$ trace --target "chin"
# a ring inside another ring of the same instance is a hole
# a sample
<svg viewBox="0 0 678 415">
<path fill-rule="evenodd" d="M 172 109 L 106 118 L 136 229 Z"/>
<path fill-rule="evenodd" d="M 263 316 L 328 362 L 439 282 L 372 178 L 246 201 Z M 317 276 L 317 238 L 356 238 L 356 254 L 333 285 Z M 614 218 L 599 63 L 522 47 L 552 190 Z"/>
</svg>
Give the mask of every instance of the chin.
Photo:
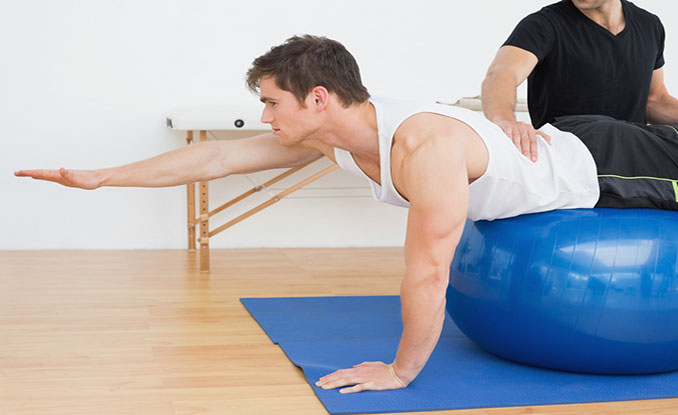
<svg viewBox="0 0 678 415">
<path fill-rule="evenodd" d="M 572 0 L 575 6 L 581 10 L 584 10 L 595 9 L 600 7 L 608 1 L 609 0 Z"/>
<path fill-rule="evenodd" d="M 289 147 L 294 145 L 297 143 L 296 141 L 284 136 L 279 136 L 279 143 L 284 146 Z"/>
</svg>

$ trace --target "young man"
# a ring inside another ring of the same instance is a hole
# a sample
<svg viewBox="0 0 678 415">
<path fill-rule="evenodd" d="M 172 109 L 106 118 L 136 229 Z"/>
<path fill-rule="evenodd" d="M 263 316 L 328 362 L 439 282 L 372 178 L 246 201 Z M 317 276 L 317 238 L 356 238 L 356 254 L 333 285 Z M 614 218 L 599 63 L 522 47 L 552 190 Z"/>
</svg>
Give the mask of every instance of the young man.
<svg viewBox="0 0 678 415">
<path fill-rule="evenodd" d="M 537 163 L 531 162 L 517 151 L 499 127 L 474 112 L 450 106 L 371 98 L 361 82 L 358 66 L 350 53 L 338 42 L 314 36 L 294 37 L 255 60 L 248 74 L 248 84 L 265 105 L 261 120 L 271 125 L 274 133 L 243 140 L 200 143 L 126 166 L 90 171 L 64 170 L 40 170 L 18 171 L 16 175 L 57 182 L 66 186 L 94 189 L 103 186 L 171 186 L 247 172 L 298 165 L 325 155 L 346 169 L 367 179 L 377 200 L 409 208 L 405 253 L 407 266 L 401 289 L 403 332 L 395 360 L 390 363 L 368 362 L 324 376 L 316 383 L 324 388 L 340 388 L 345 393 L 406 387 L 423 368 L 438 340 L 444 318 L 449 266 L 467 219 L 492 219 L 555 209 L 593 207 L 600 198 L 594 157 L 575 136 L 546 125 L 543 130 L 552 136 L 552 145 L 539 144 L 543 155 Z M 664 166 L 678 178 L 678 165 Z"/>
<path fill-rule="evenodd" d="M 515 28 L 495 57 L 482 84 L 483 109 L 488 119 L 500 126 L 514 143 L 527 157 L 537 158 L 536 135 L 544 135 L 536 129 L 560 116 L 577 115 L 600 115 L 637 123 L 678 124 L 678 100 L 669 94 L 664 84 L 663 73 L 665 32 L 659 18 L 626 0 L 562 0 L 525 17 Z M 528 78 L 528 102 L 532 126 L 515 120 L 514 112 L 516 88 Z"/>
</svg>

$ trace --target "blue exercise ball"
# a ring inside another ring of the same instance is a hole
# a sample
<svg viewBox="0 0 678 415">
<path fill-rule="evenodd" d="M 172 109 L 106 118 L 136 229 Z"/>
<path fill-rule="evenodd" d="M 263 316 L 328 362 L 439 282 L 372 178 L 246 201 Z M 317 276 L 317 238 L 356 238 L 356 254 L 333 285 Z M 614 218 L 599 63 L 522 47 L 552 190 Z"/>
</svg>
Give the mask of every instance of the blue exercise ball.
<svg viewBox="0 0 678 415">
<path fill-rule="evenodd" d="M 467 222 L 450 269 L 450 281 L 447 293 L 447 310 L 461 331 L 481 347 L 494 354 L 521 363 L 558 370 L 602 374 L 644 374 L 678 370 L 678 212 L 642 209 L 578 209 L 532 214 L 492 221 Z"/>
</svg>

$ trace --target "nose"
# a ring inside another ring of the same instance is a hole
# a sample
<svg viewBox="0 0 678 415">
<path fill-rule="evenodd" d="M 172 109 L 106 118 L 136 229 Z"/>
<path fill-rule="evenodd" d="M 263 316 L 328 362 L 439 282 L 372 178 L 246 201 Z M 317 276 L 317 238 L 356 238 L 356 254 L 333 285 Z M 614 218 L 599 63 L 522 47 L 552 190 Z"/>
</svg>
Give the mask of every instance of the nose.
<svg viewBox="0 0 678 415">
<path fill-rule="evenodd" d="M 273 121 L 273 117 L 269 108 L 267 107 L 266 106 L 262 112 L 261 119 L 262 124 L 263 123 L 266 123 L 271 124 Z"/>
</svg>

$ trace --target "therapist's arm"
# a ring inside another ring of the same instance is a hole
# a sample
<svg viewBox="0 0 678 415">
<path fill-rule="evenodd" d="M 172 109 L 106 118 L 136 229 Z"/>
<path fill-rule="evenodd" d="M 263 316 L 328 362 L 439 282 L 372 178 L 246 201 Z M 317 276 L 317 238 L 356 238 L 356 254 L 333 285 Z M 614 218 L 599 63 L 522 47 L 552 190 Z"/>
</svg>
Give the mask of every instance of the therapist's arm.
<svg viewBox="0 0 678 415">
<path fill-rule="evenodd" d="M 541 136 L 550 142 L 549 136 L 534 129 L 532 125 L 515 120 L 516 93 L 517 87 L 522 84 L 538 63 L 538 59 L 533 53 L 517 47 L 507 45 L 500 48 L 489 68 L 481 88 L 482 106 L 485 116 L 500 127 L 517 148 L 527 157 L 534 161 L 538 159 L 536 135 Z"/>
<path fill-rule="evenodd" d="M 667 124 L 674 125 L 678 124 L 678 99 L 670 95 L 664 83 L 663 68 L 654 70 L 651 81 L 646 111 L 647 122 L 651 124 Z"/>
</svg>

